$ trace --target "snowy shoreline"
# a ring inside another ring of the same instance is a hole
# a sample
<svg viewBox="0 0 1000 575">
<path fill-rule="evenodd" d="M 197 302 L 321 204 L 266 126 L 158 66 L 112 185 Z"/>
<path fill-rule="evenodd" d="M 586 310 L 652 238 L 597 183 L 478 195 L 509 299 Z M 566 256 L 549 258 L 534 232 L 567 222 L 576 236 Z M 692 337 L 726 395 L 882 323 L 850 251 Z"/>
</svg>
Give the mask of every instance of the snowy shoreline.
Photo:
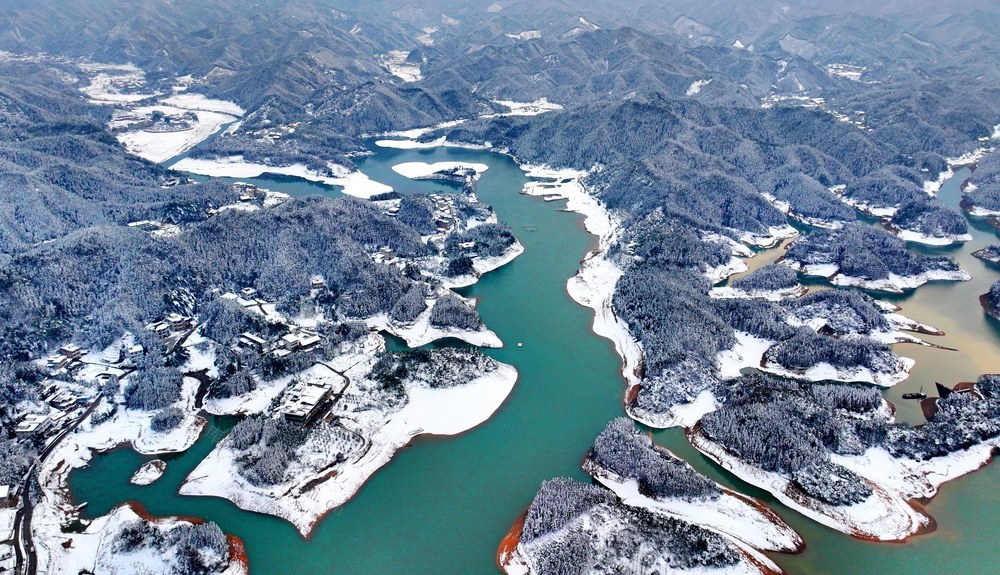
<svg viewBox="0 0 1000 575">
<path fill-rule="evenodd" d="M 38 573 L 141 573 L 151 575 L 166 575 L 177 572 L 173 563 L 162 550 L 142 549 L 127 552 L 116 549 L 116 539 L 126 526 L 141 521 L 147 522 L 154 529 L 166 532 L 185 525 L 196 524 L 200 521 L 172 516 L 164 517 L 152 517 L 136 504 L 127 502 L 117 506 L 107 514 L 92 521 L 81 533 L 60 533 L 58 539 L 62 540 L 57 549 L 43 546 L 36 548 L 39 553 Z M 249 568 L 242 542 L 229 534 L 227 538 L 229 547 L 229 562 L 224 570 L 211 572 L 220 575 L 247 575 Z"/>
<path fill-rule="evenodd" d="M 686 521 L 747 545 L 761 551 L 796 553 L 804 549 L 805 541 L 775 513 L 762 504 L 716 484 L 722 492 L 716 499 L 704 499 L 688 501 L 680 498 L 658 499 L 641 494 L 637 482 L 633 479 L 626 479 L 601 466 L 588 457 L 583 464 L 583 469 L 600 483 L 612 491 L 627 505 L 640 508 Z"/>
<path fill-rule="evenodd" d="M 819 523 L 857 538 L 873 541 L 905 541 L 908 537 L 933 530 L 934 519 L 912 504 L 913 500 L 933 497 L 941 484 L 977 470 L 989 462 L 1000 445 L 1000 439 L 996 438 L 962 451 L 924 461 L 893 457 L 882 448 L 871 448 L 859 456 L 833 456 L 832 460 L 864 478 L 874 493 L 863 502 L 847 506 L 833 506 L 808 497 L 793 486 L 789 478 L 781 474 L 765 471 L 741 460 L 723 446 L 711 440 L 697 427 L 687 431 L 687 438 L 696 449 L 744 481 L 770 492 L 785 505 Z"/>
<path fill-rule="evenodd" d="M 493 257 L 485 257 L 477 256 L 473 257 L 473 273 L 461 276 L 442 278 L 442 286 L 449 289 L 453 289 L 471 286 L 477 282 L 484 275 L 506 265 L 524 253 L 525 248 L 519 241 L 515 240 L 514 244 L 507 248 L 504 253 L 499 256 Z"/>
<path fill-rule="evenodd" d="M 182 495 L 214 496 L 224 498 L 245 510 L 277 516 L 291 522 L 303 536 L 308 537 L 319 520 L 330 511 L 346 503 L 376 471 L 388 463 L 396 452 L 420 436 L 451 436 L 470 430 L 488 420 L 501 406 L 512 390 L 517 379 L 517 372 L 511 365 L 499 364 L 496 370 L 457 387 L 441 389 L 415 388 L 409 390 L 409 401 L 400 411 L 390 414 L 375 430 L 369 446 L 359 459 L 337 471 L 301 477 L 272 488 L 260 488 L 250 484 L 234 469 L 236 453 L 223 441 L 192 471 L 180 490 Z"/>
<path fill-rule="evenodd" d="M 577 273 L 567 280 L 567 293 L 577 303 L 594 311 L 592 330 L 596 335 L 611 340 L 622 362 L 621 372 L 630 390 L 641 383 L 638 373 L 642 363 L 642 351 L 640 342 L 632 335 L 626 323 L 615 315 L 612 303 L 615 286 L 623 273 L 622 269 L 606 255 L 617 240 L 620 223 L 599 201 L 588 193 L 580 181 L 588 173 L 570 169 L 555 169 L 545 166 L 519 164 L 529 177 L 547 179 L 553 182 L 532 181 L 525 184 L 522 190 L 523 194 L 543 197 L 547 200 L 554 197 L 567 200 L 566 209 L 584 216 L 585 230 L 598 239 L 598 247 L 587 253 Z"/>
<path fill-rule="evenodd" d="M 149 422 L 153 412 L 138 411 L 121 408 L 107 421 L 94 425 L 89 417 L 79 426 L 76 433 L 67 434 L 39 467 L 38 476 L 42 497 L 35 507 L 31 525 L 33 538 L 38 554 L 40 572 L 78 572 L 68 567 L 88 558 L 63 546 L 66 541 L 74 541 L 83 535 L 63 532 L 63 526 L 71 523 L 79 516 L 79 509 L 71 498 L 68 479 L 72 470 L 86 467 L 94 456 L 127 444 L 142 455 L 155 455 L 184 452 L 198 440 L 207 423 L 205 419 L 194 414 L 193 406 L 199 382 L 185 377 L 180 404 L 188 414 L 178 427 L 170 432 L 159 433 L 149 430 Z M 108 515 L 94 521 L 107 520 Z"/>
<path fill-rule="evenodd" d="M 963 270 L 931 270 L 912 276 L 901 276 L 890 273 L 888 277 L 872 280 L 844 275 L 840 273 L 839 268 L 836 264 L 808 264 L 786 258 L 781 258 L 778 263 L 788 266 L 800 273 L 807 276 L 826 278 L 833 285 L 849 287 L 857 287 L 869 290 L 900 294 L 906 290 L 915 289 L 931 281 L 970 281 L 973 277 Z"/>
</svg>

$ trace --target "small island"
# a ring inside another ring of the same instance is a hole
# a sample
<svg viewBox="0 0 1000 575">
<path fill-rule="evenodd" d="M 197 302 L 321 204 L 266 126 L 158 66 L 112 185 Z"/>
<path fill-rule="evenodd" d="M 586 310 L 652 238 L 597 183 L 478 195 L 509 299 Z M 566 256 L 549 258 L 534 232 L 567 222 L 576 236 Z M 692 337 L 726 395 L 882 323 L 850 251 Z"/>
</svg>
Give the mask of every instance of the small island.
<svg viewBox="0 0 1000 575">
<path fill-rule="evenodd" d="M 562 478 L 544 482 L 527 511 L 502 544 L 497 558 L 505 573 L 541 575 L 614 570 L 641 562 L 647 567 L 682 573 L 701 573 L 710 568 L 713 573 L 774 575 L 783 572 L 763 551 L 798 552 L 805 546 L 800 536 L 760 502 L 743 496 L 716 484 L 667 451 L 658 447 L 629 420 L 621 417 L 608 424 L 584 459 L 583 467 L 601 486 L 593 486 Z"/>
<path fill-rule="evenodd" d="M 979 468 L 990 460 L 1000 438 L 1000 425 L 988 415 L 1000 397 L 997 376 L 983 376 L 976 385 L 967 386 L 936 400 L 936 408 L 925 424 L 915 427 L 894 423 L 890 406 L 873 388 L 800 384 L 764 375 L 747 375 L 733 381 L 720 398 L 723 404 L 687 432 L 693 446 L 742 479 L 772 492 L 780 501 L 825 525 L 860 538 L 882 541 L 897 541 L 932 528 L 933 519 L 909 503 L 912 499 L 933 497 L 941 484 Z"/>
<path fill-rule="evenodd" d="M 152 484 L 160 478 L 166 470 L 167 464 L 163 460 L 155 459 L 142 464 L 129 480 L 132 484 L 143 486 Z"/>
<path fill-rule="evenodd" d="M 998 280 L 993 282 L 988 292 L 980 296 L 980 302 L 986 313 L 986 314 L 995 319 L 1000 320 L 1000 280 Z"/>
<path fill-rule="evenodd" d="M 921 256 L 907 250 L 905 242 L 882 230 L 862 225 L 850 225 L 838 230 L 818 230 L 793 242 L 781 262 L 806 275 L 828 278 L 833 285 L 861 287 L 865 289 L 899 293 L 935 280 L 964 281 L 972 278 L 948 258 L 940 256 Z"/>
<path fill-rule="evenodd" d="M 989 262 L 993 264 L 1000 265 L 1000 245 L 993 244 L 979 250 L 974 251 L 971 255 L 985 261 Z"/>
</svg>

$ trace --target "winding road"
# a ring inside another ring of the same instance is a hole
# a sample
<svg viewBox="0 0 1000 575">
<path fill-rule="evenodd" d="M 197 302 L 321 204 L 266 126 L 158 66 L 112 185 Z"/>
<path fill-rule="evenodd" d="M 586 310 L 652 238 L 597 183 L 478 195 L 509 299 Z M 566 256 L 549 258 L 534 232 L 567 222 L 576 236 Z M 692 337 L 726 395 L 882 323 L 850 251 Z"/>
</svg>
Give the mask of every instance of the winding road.
<svg viewBox="0 0 1000 575">
<path fill-rule="evenodd" d="M 31 480 L 39 467 L 65 437 L 76 429 L 93 411 L 100 401 L 100 396 L 90 403 L 80 416 L 64 429 L 57 434 L 41 452 L 36 462 L 29 468 L 20 492 L 22 506 L 15 516 L 14 530 L 15 534 L 16 574 L 21 575 L 35 575 L 37 571 L 37 556 L 31 536 L 31 522 L 33 511 L 33 503 L 29 495 Z"/>
</svg>

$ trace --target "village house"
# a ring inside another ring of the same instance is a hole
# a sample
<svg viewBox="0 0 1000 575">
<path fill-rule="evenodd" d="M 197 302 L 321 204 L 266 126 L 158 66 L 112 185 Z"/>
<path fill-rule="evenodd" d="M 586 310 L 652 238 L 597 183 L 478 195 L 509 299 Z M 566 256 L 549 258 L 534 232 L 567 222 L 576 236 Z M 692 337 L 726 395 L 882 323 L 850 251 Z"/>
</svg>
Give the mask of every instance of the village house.
<svg viewBox="0 0 1000 575">
<path fill-rule="evenodd" d="M 394 264 L 397 260 L 394 250 L 388 247 L 382 247 L 375 253 L 372 256 L 374 262 L 382 264 Z"/>
<path fill-rule="evenodd" d="M 174 331 L 184 331 L 191 328 L 193 324 L 193 318 L 181 315 L 175 312 L 168 315 L 165 319 L 172 329 Z"/>
<path fill-rule="evenodd" d="M 15 429 L 15 435 L 19 437 L 24 437 L 31 436 L 43 433 L 51 427 L 51 420 L 47 415 L 35 414 L 28 414 L 24 416 Z"/>
<path fill-rule="evenodd" d="M 235 346 L 237 348 L 251 351 L 262 352 L 267 348 L 267 341 L 261 337 L 249 332 L 244 332 L 238 339 Z"/>
<path fill-rule="evenodd" d="M 56 371 L 68 368 L 72 364 L 74 360 L 60 354 L 56 354 L 46 359 L 46 365 L 51 369 Z"/>
<path fill-rule="evenodd" d="M 133 365 L 138 365 L 142 360 L 145 354 L 145 351 L 142 345 L 138 344 L 134 344 L 125 348 L 125 352 L 124 361 Z"/>
<path fill-rule="evenodd" d="M 303 350 L 309 349 L 319 343 L 320 337 L 312 333 L 304 331 L 300 331 L 284 335 L 281 339 L 282 347 L 290 351 Z"/>
<path fill-rule="evenodd" d="M 261 194 L 261 190 L 256 185 L 244 183 L 238 183 L 233 186 L 240 193 L 239 200 L 241 202 L 248 202 L 254 200 Z"/>
<path fill-rule="evenodd" d="M 87 352 L 79 346 L 71 343 L 60 347 L 58 351 L 59 354 L 73 360 L 79 360 Z"/>
</svg>

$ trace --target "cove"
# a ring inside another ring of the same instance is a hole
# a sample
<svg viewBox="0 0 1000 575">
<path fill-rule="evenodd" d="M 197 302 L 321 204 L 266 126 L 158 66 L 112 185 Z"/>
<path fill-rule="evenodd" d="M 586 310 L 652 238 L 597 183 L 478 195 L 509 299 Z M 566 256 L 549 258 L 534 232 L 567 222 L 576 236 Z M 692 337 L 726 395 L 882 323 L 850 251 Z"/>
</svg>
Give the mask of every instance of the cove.
<svg viewBox="0 0 1000 575">
<path fill-rule="evenodd" d="M 528 505 L 542 481 L 561 475 L 586 480 L 578 465 L 586 449 L 608 421 L 621 414 L 622 381 L 618 373 L 620 363 L 610 342 L 591 333 L 592 313 L 570 300 L 564 287 L 596 240 L 582 229 L 582 216 L 561 212 L 541 199 L 518 194 L 527 177 L 510 158 L 489 152 L 446 148 L 410 151 L 386 150 L 357 162 L 369 176 L 407 194 L 454 189 L 431 181 L 412 181 L 392 172 L 390 166 L 406 161 L 470 161 L 490 164 L 477 186 L 480 199 L 494 207 L 500 219 L 510 223 L 526 251 L 512 263 L 486 276 L 462 293 L 480 299 L 478 309 L 485 322 L 507 345 L 487 353 L 518 368 L 519 381 L 504 406 L 487 423 L 457 438 L 419 438 L 370 479 L 353 500 L 324 519 L 307 542 L 285 521 L 246 512 L 221 499 L 179 496 L 176 491 L 186 475 L 223 434 L 212 427 L 190 451 L 170 459 L 165 476 L 149 487 L 132 486 L 127 479 L 143 459 L 127 448 L 96 457 L 89 468 L 75 472 L 70 479 L 75 501 L 89 503 L 83 516 L 96 518 L 124 500 L 137 500 L 153 515 L 191 515 L 211 520 L 245 541 L 252 574 L 373 573 L 496 573 L 495 550 L 512 522 Z M 312 192 L 271 179 L 240 179 L 297 196 Z"/>
<path fill-rule="evenodd" d="M 98 517 L 123 501 L 139 501 L 152 515 L 189 515 L 211 520 L 246 542 L 252 574 L 389 573 L 457 574 L 496 573 L 495 550 L 506 531 L 531 500 L 541 482 L 561 475 L 587 481 L 578 465 L 585 451 L 610 419 L 622 415 L 620 361 L 610 343 L 591 332 L 592 312 L 575 304 L 566 294 L 566 283 L 597 240 L 584 231 L 581 216 L 559 211 L 563 202 L 546 203 L 540 198 L 519 195 L 526 176 L 510 158 L 489 152 L 454 148 L 382 150 L 357 162 L 369 177 L 409 194 L 451 189 L 433 181 L 411 181 L 391 171 L 391 165 L 409 161 L 458 161 L 487 163 L 490 167 L 478 184 L 478 195 L 508 223 L 527 250 L 514 262 L 488 275 L 462 293 L 479 299 L 479 314 L 507 345 L 487 353 L 518 368 L 519 380 L 509 400 L 487 423 L 457 438 L 419 438 L 374 475 L 353 500 L 323 519 L 310 540 L 303 540 L 290 524 L 276 518 L 244 512 L 223 499 L 179 496 L 176 491 L 188 473 L 222 436 L 233 422 L 217 418 L 195 446 L 183 454 L 167 457 L 167 473 L 147 488 L 131 485 L 127 480 L 144 459 L 126 447 L 94 458 L 90 466 L 70 475 L 71 490 L 77 502 L 89 502 L 83 517 Z M 995 465 L 944 487 L 929 509 L 939 522 L 939 531 L 902 545 L 866 544 L 814 524 L 720 470 L 691 448 L 677 429 L 656 433 L 657 440 L 718 481 L 766 500 L 806 538 L 808 549 L 799 556 L 776 555 L 776 561 L 793 574 L 985 573 L 993 571 L 992 551 L 1000 530 L 1000 520 L 980 514 L 1000 502 L 994 488 L 1000 476 Z M 317 186 L 300 180 L 267 177 L 239 179 L 293 195 L 317 194 Z M 953 296 L 937 304 L 968 305 L 981 314 L 977 299 L 965 302 Z M 917 320 L 935 323 L 913 309 L 914 303 L 899 303 Z M 320 186 L 325 194 L 338 195 L 333 189 Z M 978 271 L 960 261 L 974 276 Z"/>
</svg>

